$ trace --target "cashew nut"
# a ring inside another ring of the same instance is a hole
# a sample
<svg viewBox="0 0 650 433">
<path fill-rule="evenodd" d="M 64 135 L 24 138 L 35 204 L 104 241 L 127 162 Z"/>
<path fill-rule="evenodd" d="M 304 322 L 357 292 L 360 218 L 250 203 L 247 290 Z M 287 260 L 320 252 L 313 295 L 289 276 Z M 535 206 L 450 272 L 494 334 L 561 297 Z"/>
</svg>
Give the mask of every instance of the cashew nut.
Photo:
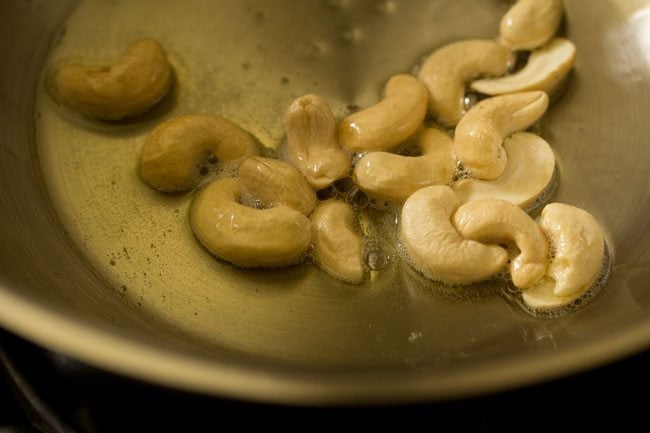
<svg viewBox="0 0 650 433">
<path fill-rule="evenodd" d="M 532 204 L 551 183 L 555 169 L 555 159 L 553 151 L 548 143 L 540 137 L 534 134 L 526 132 L 517 132 L 506 138 L 503 143 L 508 162 L 504 172 L 499 178 L 490 181 L 466 178 L 457 181 L 453 187 L 462 202 L 465 202 L 490 197 L 508 201 L 525 209 Z"/>
<path fill-rule="evenodd" d="M 384 94 L 384 99 L 375 105 L 350 115 L 339 124 L 339 139 L 342 145 L 354 152 L 390 150 L 413 134 L 421 124 L 426 114 L 427 100 L 427 91 L 423 83 L 413 76 L 403 74 L 394 76 L 386 83 Z"/>
<path fill-rule="evenodd" d="M 429 93 L 429 112 L 440 122 L 448 126 L 455 126 L 464 114 L 464 100 L 466 84 L 479 76 L 500 76 L 506 73 L 508 68 L 513 61 L 513 56 L 510 50 L 494 41 L 474 39 L 452 43 L 435 50 L 424 62 L 418 76 L 425 83 Z"/>
<path fill-rule="evenodd" d="M 552 38 L 556 32 L 562 17 L 562 4 L 561 0 L 520 0 L 514 5 L 513 5 L 503 17 L 500 24 L 500 29 L 501 41 L 515 50 L 531 50 L 543 45 Z"/>
<path fill-rule="evenodd" d="M 56 95 L 64 104 L 85 115 L 106 120 L 115 120 L 144 113 L 166 95 L 171 85 L 172 79 L 171 68 L 164 50 L 158 42 L 152 39 L 142 39 L 133 43 L 128 50 L 117 62 L 110 66 L 91 66 L 76 64 L 65 64 L 57 71 L 55 79 Z"/>
<path fill-rule="evenodd" d="M 232 178 L 222 178 L 211 183 L 198 194 L 191 208 L 191 226 L 197 238 L 206 249 L 216 256 L 233 264 L 244 267 L 277 267 L 297 263 L 310 244 L 311 236 L 311 225 L 309 219 L 299 211 L 283 206 L 279 206 L 267 209 L 254 209 L 238 203 L 240 189 L 237 180 Z"/>
<path fill-rule="evenodd" d="M 177 117 L 167 120 L 156 127 L 142 147 L 140 159 L 140 171 L 142 179 L 152 188 L 166 192 L 176 192 L 187 191 L 197 186 L 202 176 L 201 163 L 216 157 L 221 161 L 235 163 L 258 152 L 256 145 L 248 133 L 235 124 L 217 115 L 205 114 L 192 114 Z"/>
<path fill-rule="evenodd" d="M 527 288 L 538 282 L 544 275 L 547 269 L 549 258 L 549 248 L 548 243 L 542 231 L 530 216 L 520 208 L 510 202 L 490 198 L 486 198 L 466 203 L 459 207 L 453 217 L 453 223 L 459 234 L 466 238 L 484 242 L 499 242 L 510 240 L 514 241 L 520 252 L 510 265 L 510 275 L 515 286 L 521 288 Z"/>
<path fill-rule="evenodd" d="M 341 148 L 337 141 L 336 134 L 336 122 L 333 114 L 327 102 L 320 96 L 310 94 L 298 98 L 291 105 L 285 115 L 284 122 L 287 135 L 287 149 L 286 156 L 303 174 L 314 188 L 323 188 L 340 178 L 348 175 L 350 168 L 350 158 Z"/>
<path fill-rule="evenodd" d="M 495 95 L 532 90 L 542 90 L 548 93 L 552 92 L 573 67 L 576 57 L 576 46 L 570 41 L 563 38 L 556 38 L 531 54 L 525 66 L 514 74 L 498 78 L 477 80 L 471 84 L 471 88 L 479 92 L 490 95 Z"/>
<path fill-rule="evenodd" d="M 420 189 L 411 195 L 404 204 L 401 216 L 401 235 L 404 246 L 415 266 L 429 278 L 444 282 L 465 284 L 484 280 L 496 275 L 506 264 L 509 255 L 506 250 L 496 245 L 487 245 L 463 238 L 452 224 L 451 219 L 452 215 L 458 208 L 460 203 L 456 194 L 447 186 L 435 185 Z"/>
<path fill-rule="evenodd" d="M 495 179 L 502 175 L 507 164 L 507 156 L 502 146 L 503 139 L 514 132 L 528 128 L 545 112 L 549 102 L 547 94 L 541 91 L 526 92 L 503 95 L 485 99 L 473 107 L 461 120 L 455 129 L 454 149 L 456 156 L 469 171 L 475 176 L 482 179 Z"/>
<path fill-rule="evenodd" d="M 283 205 L 299 211 L 306 215 L 310 214 L 317 204 L 316 194 L 304 177 L 294 166 L 280 160 L 254 156 L 245 160 L 240 164 L 238 174 L 239 183 L 243 192 L 261 201 L 264 207 L 273 207 Z"/>
<path fill-rule="evenodd" d="M 455 163 L 451 153 L 453 141 L 447 133 L 437 129 L 427 128 L 419 136 L 418 143 L 422 156 L 412 157 L 383 152 L 370 152 L 360 159 L 355 166 L 354 175 L 356 184 L 370 195 L 390 201 L 402 202 L 414 192 L 421 188 L 432 185 L 449 183 L 455 171 Z"/>
<path fill-rule="evenodd" d="M 320 204 L 316 209 L 311 217 L 312 227 L 312 240 L 314 247 L 315 263 L 325 271 L 336 278 L 354 284 L 360 283 L 364 277 L 365 269 L 362 256 L 362 243 L 361 238 L 354 229 L 354 213 L 351 205 L 336 199 L 331 199 Z"/>
<path fill-rule="evenodd" d="M 534 308 L 555 308 L 568 304 L 591 288 L 599 276 L 603 266 L 605 243 L 602 231 L 592 215 L 581 209 L 569 205 L 558 203 L 553 203 L 548 205 L 543 209 L 539 224 L 550 240 L 554 253 L 544 279 L 541 283 L 523 292 L 522 296 L 525 303 Z"/>
</svg>

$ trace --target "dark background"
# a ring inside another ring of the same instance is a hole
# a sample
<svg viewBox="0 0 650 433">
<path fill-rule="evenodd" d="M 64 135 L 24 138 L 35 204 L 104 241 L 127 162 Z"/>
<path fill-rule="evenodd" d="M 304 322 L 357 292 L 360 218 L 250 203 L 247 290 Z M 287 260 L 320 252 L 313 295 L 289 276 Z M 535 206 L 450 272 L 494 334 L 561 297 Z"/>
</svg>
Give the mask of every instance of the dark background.
<svg viewBox="0 0 650 433">
<path fill-rule="evenodd" d="M 575 427 L 582 431 L 596 427 L 628 431 L 650 411 L 650 351 L 591 371 L 540 385 L 471 399 L 406 406 L 339 408 L 307 408 L 270 405 L 205 397 L 142 383 L 95 369 L 38 347 L 0 329 L 0 433 L 48 432 L 112 432 L 175 431 L 179 432 L 232 430 L 250 426 L 289 428 L 310 431 L 317 427 L 328 429 L 361 426 L 366 430 L 380 427 L 403 431 L 415 429 L 466 431 L 501 431 L 505 429 L 524 431 L 552 431 Z M 637 424 L 635 429 L 646 430 L 643 424 Z"/>
</svg>

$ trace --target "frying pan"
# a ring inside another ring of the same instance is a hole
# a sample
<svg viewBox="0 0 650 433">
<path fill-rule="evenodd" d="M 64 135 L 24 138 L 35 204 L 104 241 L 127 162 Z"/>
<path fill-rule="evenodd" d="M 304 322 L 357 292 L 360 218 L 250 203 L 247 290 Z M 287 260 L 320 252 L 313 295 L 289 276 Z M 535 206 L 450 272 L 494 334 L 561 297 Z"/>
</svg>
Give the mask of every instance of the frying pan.
<svg viewBox="0 0 650 433">
<path fill-rule="evenodd" d="M 310 404 L 408 402 L 467 396 L 536 382 L 596 366 L 646 348 L 650 342 L 650 248 L 646 223 L 650 208 L 648 192 L 650 80 L 650 0 L 565 0 L 564 33 L 578 46 L 578 59 L 570 82 L 537 128 L 556 151 L 559 184 L 552 199 L 589 210 L 605 228 L 613 261 L 609 283 L 590 303 L 570 314 L 556 318 L 538 318 L 525 313 L 496 283 L 465 290 L 453 290 L 424 281 L 397 259 L 357 287 L 338 283 L 311 265 L 276 271 L 240 271 L 211 257 L 193 238 L 186 217 L 193 193 L 169 196 L 152 191 L 138 179 L 136 166 L 139 147 L 156 123 L 173 115 L 201 111 L 216 112 L 242 125 L 264 146 L 278 146 L 282 140 L 281 115 L 294 97 L 310 92 L 326 96 L 339 118 L 355 106 L 367 106 L 381 99 L 381 87 L 392 74 L 411 71 L 425 54 L 445 43 L 467 37 L 495 37 L 500 17 L 512 2 L 494 0 L 326 1 L 127 1 L 97 2 L 4 0 L 0 26 L 0 324 L 32 341 L 108 370 L 160 384 L 207 394 L 275 402 Z M 48 68 L 68 59 L 110 63 L 137 37 L 156 37 L 168 51 L 175 73 L 175 90 L 150 113 L 138 119 L 107 124 L 85 120 L 52 103 L 45 92 Z"/>
</svg>

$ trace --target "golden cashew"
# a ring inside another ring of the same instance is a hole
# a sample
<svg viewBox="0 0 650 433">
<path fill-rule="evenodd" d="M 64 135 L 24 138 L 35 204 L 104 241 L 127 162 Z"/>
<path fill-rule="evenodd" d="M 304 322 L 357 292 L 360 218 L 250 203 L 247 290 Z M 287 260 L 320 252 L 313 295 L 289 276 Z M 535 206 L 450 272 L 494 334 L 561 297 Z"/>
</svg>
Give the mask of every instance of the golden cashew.
<svg viewBox="0 0 650 433">
<path fill-rule="evenodd" d="M 407 199 L 402 209 L 401 226 L 401 235 L 404 246 L 415 266 L 429 278 L 448 283 L 466 284 L 487 279 L 497 274 L 507 264 L 508 254 L 505 249 L 495 245 L 487 245 L 463 238 L 452 224 L 451 217 L 461 204 L 452 189 L 446 186 L 436 185 L 419 189 Z"/>
<path fill-rule="evenodd" d="M 490 242 L 495 243 L 507 240 L 513 240 L 521 253 L 511 262 L 510 269 L 511 278 L 515 286 L 521 288 L 527 288 L 538 282 L 544 275 L 547 269 L 549 258 L 549 248 L 548 243 L 542 231 L 530 216 L 520 208 L 513 204 L 502 200 L 487 198 L 466 203 L 459 207 L 453 217 L 453 223 L 456 229 L 463 237 L 483 242 Z"/>
<path fill-rule="evenodd" d="M 362 243 L 361 238 L 354 229 L 354 213 L 351 205 L 336 199 L 331 199 L 320 204 L 316 209 L 311 217 L 312 227 L 312 240 L 314 247 L 315 263 L 329 274 L 336 278 L 350 283 L 357 284 L 363 280 L 365 269 L 362 256 Z"/>
<path fill-rule="evenodd" d="M 570 41 L 563 38 L 556 38 L 531 54 L 525 66 L 516 73 L 498 78 L 476 80 L 471 84 L 471 88 L 479 92 L 490 95 L 495 95 L 533 90 L 541 90 L 549 93 L 553 91 L 573 67 L 576 57 L 576 46 Z"/>
<path fill-rule="evenodd" d="M 173 118 L 159 124 L 153 131 L 142 148 L 140 158 L 140 173 L 143 181 L 153 188 L 165 192 L 176 192 L 187 191 L 197 186 L 202 177 L 201 164 L 214 158 L 227 163 L 235 163 L 257 153 L 257 146 L 248 133 L 235 124 L 217 115 L 205 114 L 191 114 Z"/>
<path fill-rule="evenodd" d="M 514 5 L 513 5 L 503 17 L 500 24 L 500 29 L 501 41 L 510 47 L 514 50 L 531 50 L 543 45 L 553 37 L 556 32 L 562 17 L 562 4 L 561 0 L 520 0 Z"/>
<path fill-rule="evenodd" d="M 314 188 L 323 188 L 340 178 L 347 176 L 350 170 L 350 157 L 341 148 L 337 141 L 336 132 L 336 122 L 333 114 L 328 104 L 322 97 L 310 94 L 300 97 L 293 102 L 285 114 L 284 122 L 287 135 L 287 143 L 286 156 L 303 174 Z"/>
<path fill-rule="evenodd" d="M 117 62 L 110 66 L 89 66 L 77 64 L 65 64 L 57 71 L 55 79 L 56 93 L 63 103 L 77 111 L 88 116 L 106 120 L 115 120 L 144 113 L 166 95 L 172 83 L 172 71 L 165 52 L 161 45 L 153 39 L 141 39 L 132 44 L 127 51 Z"/>
<path fill-rule="evenodd" d="M 441 123 L 448 126 L 455 126 L 464 114 L 464 98 L 467 83 L 480 76 L 500 76 L 506 73 L 508 68 L 513 61 L 513 56 L 510 50 L 494 41 L 474 39 L 452 43 L 435 50 L 424 62 L 418 76 L 427 85 L 429 96 L 429 112 Z"/>
<path fill-rule="evenodd" d="M 309 219 L 299 211 L 283 206 L 266 209 L 254 209 L 238 203 L 240 189 L 237 180 L 232 178 L 222 178 L 213 182 L 200 192 L 193 203 L 190 216 L 192 229 L 200 243 L 214 255 L 233 264 L 244 267 L 278 267 L 298 263 L 311 242 L 311 227 Z"/>
<path fill-rule="evenodd" d="M 469 171 L 475 176 L 482 179 L 495 179 L 502 175 L 507 165 L 507 156 L 502 146 L 504 138 L 517 131 L 526 129 L 542 116 L 546 110 L 549 102 L 547 94 L 541 91 L 526 92 L 503 95 L 485 99 L 473 107 L 461 120 L 455 129 L 454 149 L 456 156 Z"/>
<path fill-rule="evenodd" d="M 413 76 L 403 74 L 394 76 L 387 82 L 384 92 L 384 99 L 375 105 L 355 113 L 344 119 L 339 126 L 339 139 L 342 145 L 354 152 L 390 150 L 413 134 L 421 124 L 426 114 L 427 98 L 427 91 L 423 83 Z"/>
<path fill-rule="evenodd" d="M 517 132 L 506 138 L 503 143 L 503 147 L 507 155 L 507 165 L 503 174 L 495 180 L 488 181 L 468 178 L 457 181 L 453 187 L 462 203 L 489 197 L 508 201 L 525 209 L 535 202 L 542 192 L 546 190 L 552 181 L 555 169 L 555 159 L 553 151 L 548 143 L 540 137 L 534 134 L 526 132 Z"/>
<path fill-rule="evenodd" d="M 279 160 L 254 156 L 245 160 L 240 164 L 238 172 L 239 183 L 243 192 L 260 201 L 264 207 L 273 207 L 283 205 L 299 211 L 306 215 L 310 214 L 317 204 L 316 194 L 304 177 L 294 166 Z"/>
<path fill-rule="evenodd" d="M 591 214 L 581 209 L 569 205 L 558 203 L 551 203 L 543 209 L 539 224 L 550 240 L 554 249 L 554 253 L 544 279 L 541 283 L 523 292 L 522 296 L 525 303 L 534 308 L 556 308 L 568 304 L 586 292 L 595 283 L 601 272 L 603 265 L 605 246 L 602 230 Z"/>
<path fill-rule="evenodd" d="M 453 139 L 446 133 L 437 129 L 427 128 L 419 136 L 418 143 L 422 156 L 414 157 L 405 156 L 384 152 L 370 152 L 360 159 L 355 166 L 354 179 L 358 186 L 371 196 L 395 202 L 402 202 L 414 192 L 426 186 L 449 183 L 455 171 L 455 163 L 452 153 Z"/>
</svg>

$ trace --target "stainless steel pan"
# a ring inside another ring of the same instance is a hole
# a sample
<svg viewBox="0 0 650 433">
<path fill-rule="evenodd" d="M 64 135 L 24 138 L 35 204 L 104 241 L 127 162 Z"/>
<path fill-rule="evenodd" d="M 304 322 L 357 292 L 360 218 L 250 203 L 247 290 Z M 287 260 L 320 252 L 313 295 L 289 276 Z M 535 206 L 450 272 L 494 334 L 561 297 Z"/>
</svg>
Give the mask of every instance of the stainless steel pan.
<svg viewBox="0 0 650 433">
<path fill-rule="evenodd" d="M 197 111 L 215 111 L 241 124 L 268 146 L 282 141 L 281 117 L 292 98 L 311 91 L 328 97 L 341 117 L 351 105 L 365 106 L 379 100 L 382 85 L 391 74 L 411 70 L 431 49 L 458 38 L 496 36 L 498 20 L 510 3 L 496 0 L 325 1 L 175 2 L 168 1 L 58 2 L 12 0 L 3 2 L 0 31 L 0 324 L 34 341 L 106 369 L 179 388 L 212 394 L 280 402 L 321 404 L 354 402 L 415 401 L 462 396 L 531 383 L 588 368 L 644 349 L 650 342 L 650 253 L 647 226 L 650 204 L 648 195 L 650 78 L 650 0 L 565 0 L 565 34 L 577 44 L 579 55 L 572 79 L 539 128 L 553 146 L 558 159 L 559 187 L 553 199 L 589 209 L 606 229 L 614 262 L 609 284 L 588 306 L 560 319 L 539 319 L 526 314 L 492 286 L 459 294 L 425 282 L 397 261 L 360 287 L 341 285 L 311 266 L 279 271 L 240 272 L 210 257 L 191 236 L 186 217 L 191 195 L 164 197 L 140 183 L 135 169 L 138 149 L 154 124 L 166 116 Z M 104 60 L 117 56 L 132 40 L 142 36 L 157 37 L 168 50 L 176 73 L 176 89 L 160 106 L 140 120 L 104 125 L 81 120 L 52 104 L 43 90 L 46 79 L 43 68 L 69 58 Z"/>
</svg>

